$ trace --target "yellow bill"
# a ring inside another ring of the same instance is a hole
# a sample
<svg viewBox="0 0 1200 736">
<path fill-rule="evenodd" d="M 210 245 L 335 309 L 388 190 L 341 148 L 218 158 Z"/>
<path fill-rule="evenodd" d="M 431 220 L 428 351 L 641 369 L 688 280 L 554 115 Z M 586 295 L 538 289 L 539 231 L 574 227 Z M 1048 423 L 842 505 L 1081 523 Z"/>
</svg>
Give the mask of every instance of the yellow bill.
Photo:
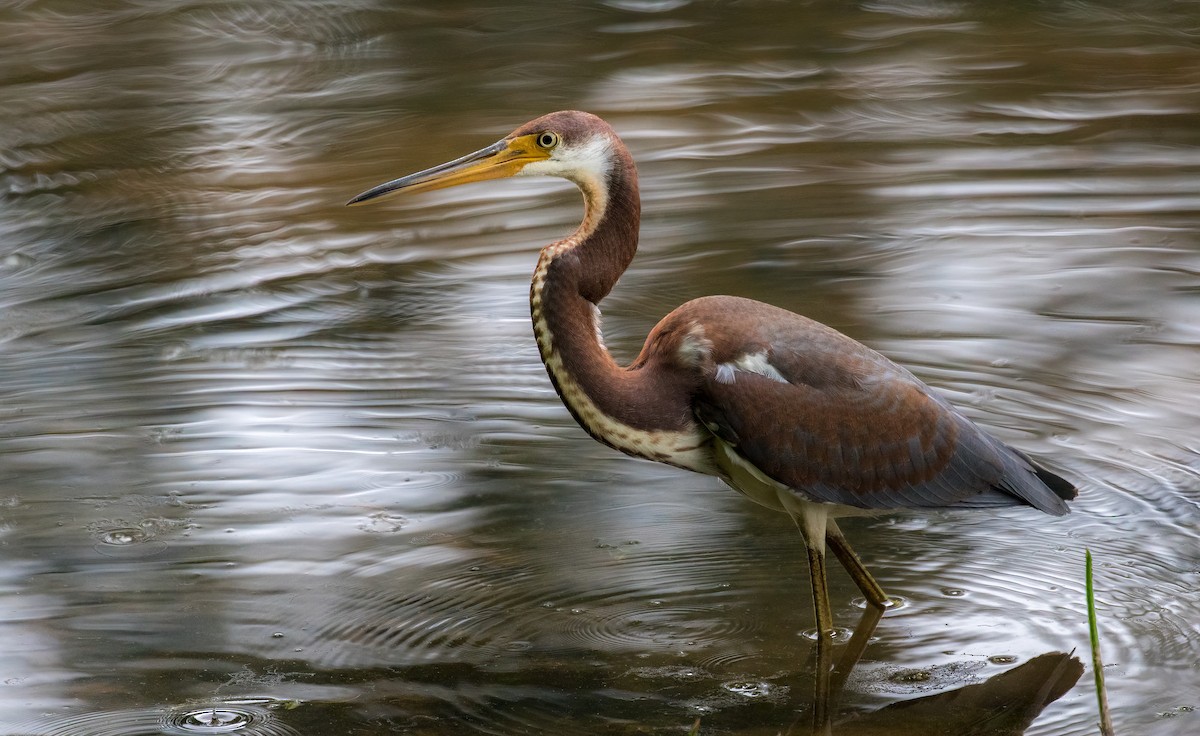
<svg viewBox="0 0 1200 736">
<path fill-rule="evenodd" d="M 547 148 L 538 144 L 539 135 L 534 134 L 506 138 L 480 150 L 446 163 L 378 185 L 352 198 L 346 205 L 355 205 L 387 195 L 403 191 L 413 193 L 429 191 L 475 182 L 510 177 L 516 174 L 529 163 L 548 159 L 550 154 Z"/>
</svg>

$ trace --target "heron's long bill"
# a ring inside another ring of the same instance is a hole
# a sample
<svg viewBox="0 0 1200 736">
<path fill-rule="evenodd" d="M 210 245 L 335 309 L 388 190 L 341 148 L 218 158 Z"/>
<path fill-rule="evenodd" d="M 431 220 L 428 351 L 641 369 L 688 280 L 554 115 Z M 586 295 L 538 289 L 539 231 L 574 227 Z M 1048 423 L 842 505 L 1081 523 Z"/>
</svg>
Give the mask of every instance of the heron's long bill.
<svg viewBox="0 0 1200 736">
<path fill-rule="evenodd" d="M 536 135 L 525 135 L 501 140 L 487 147 L 452 161 L 378 185 L 352 198 L 346 205 L 353 205 L 402 191 L 413 193 L 428 191 L 474 182 L 513 176 L 530 162 L 548 159 L 549 153 L 536 144 Z"/>
</svg>

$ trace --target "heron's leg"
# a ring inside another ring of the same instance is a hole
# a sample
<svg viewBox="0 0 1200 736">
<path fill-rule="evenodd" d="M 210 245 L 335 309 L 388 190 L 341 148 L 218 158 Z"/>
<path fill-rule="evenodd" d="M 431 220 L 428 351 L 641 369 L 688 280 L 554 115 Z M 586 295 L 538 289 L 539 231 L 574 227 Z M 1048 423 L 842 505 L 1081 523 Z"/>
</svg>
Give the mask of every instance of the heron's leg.
<svg viewBox="0 0 1200 736">
<path fill-rule="evenodd" d="M 870 573 L 857 555 L 850 546 L 834 519 L 829 519 L 825 526 L 825 539 L 828 545 L 853 580 L 860 589 L 867 601 L 875 607 L 882 609 L 887 607 L 889 600 L 886 594 Z"/>
<path fill-rule="evenodd" d="M 833 637 L 833 623 L 827 583 L 824 528 L 826 518 L 823 513 L 816 514 L 804 513 L 797 521 L 805 540 L 816 621 L 817 636 L 816 651 L 817 666 L 814 687 L 812 735 L 817 736 L 826 736 L 831 733 L 831 673 Z"/>
<path fill-rule="evenodd" d="M 817 544 L 808 543 L 806 539 L 810 575 L 816 620 L 816 626 L 820 639 L 829 638 L 833 629 L 833 622 L 827 584 L 826 571 L 826 562 L 823 540 L 819 540 Z"/>
<path fill-rule="evenodd" d="M 816 653 L 817 663 L 813 709 L 812 734 L 816 736 L 827 736 L 832 733 L 831 717 L 832 711 L 832 652 L 834 628 L 827 583 L 826 566 L 826 550 L 827 524 L 831 523 L 827 509 L 820 505 L 799 501 L 792 497 L 786 499 L 780 498 L 796 523 L 804 539 L 807 553 L 816 621 L 817 635 Z"/>
<path fill-rule="evenodd" d="M 826 543 L 826 524 L 828 520 L 827 512 L 813 504 L 805 504 L 798 509 L 793 510 L 793 517 L 800 530 L 806 545 L 818 636 L 818 641 L 829 639 L 833 630 L 833 621 L 827 584 L 825 547 Z"/>
</svg>

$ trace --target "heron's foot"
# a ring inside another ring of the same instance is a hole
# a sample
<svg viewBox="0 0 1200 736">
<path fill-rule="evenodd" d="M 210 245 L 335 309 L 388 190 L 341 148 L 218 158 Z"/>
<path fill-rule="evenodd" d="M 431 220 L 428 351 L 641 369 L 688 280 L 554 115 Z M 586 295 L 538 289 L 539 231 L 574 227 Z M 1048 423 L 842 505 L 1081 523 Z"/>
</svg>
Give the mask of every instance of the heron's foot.
<svg viewBox="0 0 1200 736">
<path fill-rule="evenodd" d="M 899 596 L 889 596 L 885 595 L 882 601 L 871 600 L 864 597 L 855 598 L 851 602 L 852 605 L 861 609 L 872 608 L 885 612 L 905 607 L 909 604 L 907 599 Z"/>
<path fill-rule="evenodd" d="M 835 626 L 824 630 L 820 630 L 813 628 L 804 630 L 801 634 L 806 639 L 820 643 L 837 644 L 841 644 L 846 642 L 851 638 L 853 631 L 848 628 Z"/>
</svg>

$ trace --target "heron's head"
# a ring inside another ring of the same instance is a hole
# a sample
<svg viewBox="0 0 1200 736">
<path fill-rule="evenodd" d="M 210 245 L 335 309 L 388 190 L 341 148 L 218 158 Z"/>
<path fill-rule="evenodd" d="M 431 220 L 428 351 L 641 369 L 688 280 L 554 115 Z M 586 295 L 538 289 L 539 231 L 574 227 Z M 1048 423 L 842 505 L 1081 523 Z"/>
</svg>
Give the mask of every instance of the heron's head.
<svg viewBox="0 0 1200 736">
<path fill-rule="evenodd" d="M 394 193 L 430 191 L 473 182 L 516 176 L 545 175 L 569 179 L 586 190 L 602 188 L 614 163 L 614 149 L 618 143 L 615 131 L 599 117 L 581 111 L 562 111 L 545 115 L 526 123 L 496 143 L 452 161 L 378 185 L 354 197 L 347 203 L 353 205 Z"/>
</svg>

